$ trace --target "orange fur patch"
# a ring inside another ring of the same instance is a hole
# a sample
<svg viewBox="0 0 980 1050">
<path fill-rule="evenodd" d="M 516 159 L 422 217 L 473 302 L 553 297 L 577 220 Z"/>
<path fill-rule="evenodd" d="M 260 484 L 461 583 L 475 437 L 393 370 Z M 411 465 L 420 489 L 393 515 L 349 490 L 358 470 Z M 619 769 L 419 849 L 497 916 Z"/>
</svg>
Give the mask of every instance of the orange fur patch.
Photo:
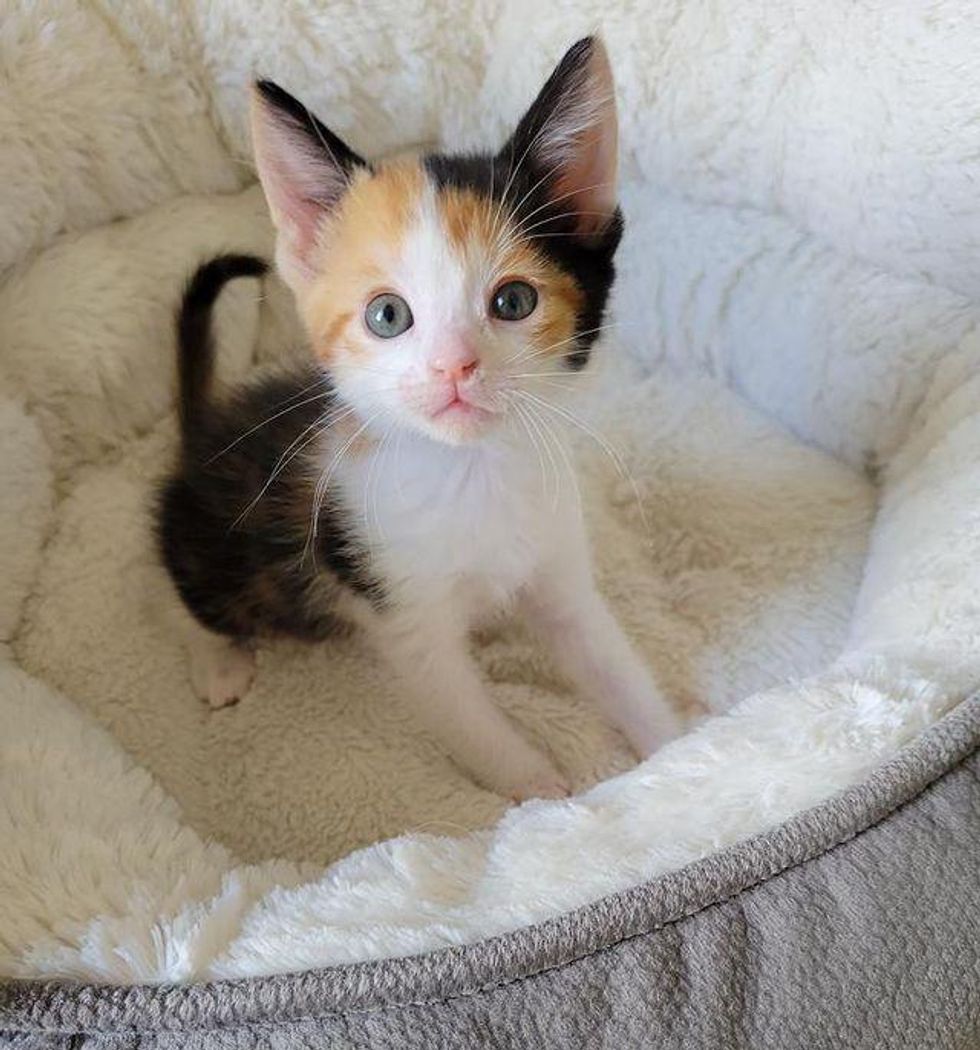
<svg viewBox="0 0 980 1050">
<path fill-rule="evenodd" d="M 388 288 L 388 272 L 427 189 L 427 178 L 417 159 L 398 159 L 383 165 L 376 174 L 359 173 L 334 217 L 325 226 L 320 236 L 320 271 L 300 305 L 317 356 L 327 362 L 367 351 L 370 339 L 355 322 L 370 295 Z M 466 189 L 449 188 L 438 192 L 437 206 L 448 241 L 465 266 L 475 266 L 498 274 L 497 284 L 516 279 L 528 281 L 538 290 L 539 306 L 530 321 L 530 338 L 536 350 L 556 355 L 566 354 L 585 297 L 576 282 L 536 248 L 532 238 L 522 237 L 495 202 Z M 494 289 L 487 288 L 488 301 Z"/>
<path fill-rule="evenodd" d="M 417 161 L 398 160 L 385 165 L 374 175 L 365 172 L 358 175 L 334 217 L 325 225 L 320 237 L 320 257 L 322 261 L 318 274 L 300 306 L 313 340 L 313 350 L 324 361 L 346 353 L 357 353 L 368 337 L 349 323 L 360 314 L 359 306 L 372 292 L 384 290 L 388 263 L 396 254 L 414 214 L 425 186 L 425 177 Z"/>
<path fill-rule="evenodd" d="M 485 257 L 492 257 L 494 253 L 494 242 L 499 228 L 499 239 L 501 243 L 506 239 L 507 231 L 503 216 L 497 217 L 498 207 L 496 202 L 482 197 L 470 191 L 452 188 L 441 191 L 438 197 L 438 207 L 443 224 L 450 242 L 458 255 L 465 257 L 476 248 Z"/>
<path fill-rule="evenodd" d="M 555 265 L 535 247 L 533 239 L 522 236 L 509 220 L 505 211 L 498 215 L 498 204 L 467 190 L 449 189 L 440 194 L 438 203 L 447 235 L 457 253 L 464 258 L 489 261 L 500 276 L 498 286 L 507 280 L 520 279 L 535 285 L 539 296 L 539 308 L 531 318 L 535 349 L 559 356 L 568 351 L 568 340 L 574 335 L 577 318 L 584 304 L 584 295 L 574 279 Z"/>
</svg>

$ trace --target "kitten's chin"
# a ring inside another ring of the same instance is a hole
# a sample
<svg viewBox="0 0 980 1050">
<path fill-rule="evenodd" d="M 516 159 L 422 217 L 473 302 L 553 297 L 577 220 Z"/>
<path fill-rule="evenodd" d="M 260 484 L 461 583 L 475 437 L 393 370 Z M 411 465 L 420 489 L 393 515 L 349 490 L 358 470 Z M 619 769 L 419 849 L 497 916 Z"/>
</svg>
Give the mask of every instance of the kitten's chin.
<svg viewBox="0 0 980 1050">
<path fill-rule="evenodd" d="M 463 445 L 476 443 L 488 436 L 497 426 L 500 414 L 467 402 L 457 401 L 432 415 L 422 418 L 422 429 L 429 436 L 446 444 L 455 445 Z"/>
</svg>

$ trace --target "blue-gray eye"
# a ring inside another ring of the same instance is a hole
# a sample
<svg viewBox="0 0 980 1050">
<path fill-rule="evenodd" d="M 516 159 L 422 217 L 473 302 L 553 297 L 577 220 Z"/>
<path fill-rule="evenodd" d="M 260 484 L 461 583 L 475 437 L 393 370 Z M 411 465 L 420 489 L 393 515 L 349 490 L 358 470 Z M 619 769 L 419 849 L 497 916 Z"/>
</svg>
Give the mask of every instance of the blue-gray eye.
<svg viewBox="0 0 980 1050">
<path fill-rule="evenodd" d="M 538 298 L 537 292 L 533 286 L 526 282 L 514 280 L 503 284 L 494 293 L 490 303 L 490 311 L 492 315 L 502 320 L 511 321 L 521 320 L 529 316 L 534 310 L 537 304 Z"/>
<path fill-rule="evenodd" d="M 393 293 L 383 293 L 370 300 L 365 311 L 365 322 L 370 331 L 379 337 L 386 339 L 393 338 L 403 333 L 413 325 L 414 319 L 408 304 L 404 299 Z"/>
</svg>

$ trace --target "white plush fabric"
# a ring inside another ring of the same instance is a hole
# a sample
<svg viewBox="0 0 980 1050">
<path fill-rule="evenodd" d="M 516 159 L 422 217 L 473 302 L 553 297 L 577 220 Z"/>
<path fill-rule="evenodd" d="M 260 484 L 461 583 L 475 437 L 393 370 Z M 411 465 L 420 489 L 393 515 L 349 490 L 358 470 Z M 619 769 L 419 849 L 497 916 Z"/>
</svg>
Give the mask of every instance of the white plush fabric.
<svg viewBox="0 0 980 1050">
<path fill-rule="evenodd" d="M 497 142 L 576 31 L 596 27 L 595 7 L 578 0 L 534 6 L 479 0 L 450 16 L 438 5 L 332 2 L 183 5 L 137 0 L 107 12 L 51 1 L 15 7 L 0 30 L 0 384 L 0 974 L 160 981 L 254 974 L 421 951 L 514 928 L 671 869 L 772 824 L 858 779 L 980 684 L 980 354 L 977 339 L 980 229 L 970 167 L 980 133 L 969 103 L 980 20 L 951 0 L 902 6 L 801 0 L 779 5 L 607 4 L 600 19 L 620 82 L 628 232 L 605 368 L 590 393 L 591 418 L 623 451 L 633 483 L 583 439 L 584 488 L 604 591 L 682 709 L 701 724 L 633 771 L 624 753 L 586 702 L 569 697 L 539 652 L 510 624 L 479 640 L 479 658 L 499 701 L 566 766 L 583 795 L 511 809 L 464 777 L 417 731 L 357 638 L 314 649 L 283 645 L 262 650 L 258 686 L 240 706 L 211 714 L 191 695 L 179 647 L 158 614 L 162 584 L 152 565 L 149 496 L 173 449 L 171 316 L 182 280 L 198 259 L 227 248 L 268 251 L 269 229 L 245 159 L 244 86 L 256 72 L 282 80 L 365 153 L 441 138 L 453 143 Z M 292 350 L 298 337 L 283 290 L 270 281 L 230 288 L 219 308 L 221 364 L 229 381 Z"/>
</svg>

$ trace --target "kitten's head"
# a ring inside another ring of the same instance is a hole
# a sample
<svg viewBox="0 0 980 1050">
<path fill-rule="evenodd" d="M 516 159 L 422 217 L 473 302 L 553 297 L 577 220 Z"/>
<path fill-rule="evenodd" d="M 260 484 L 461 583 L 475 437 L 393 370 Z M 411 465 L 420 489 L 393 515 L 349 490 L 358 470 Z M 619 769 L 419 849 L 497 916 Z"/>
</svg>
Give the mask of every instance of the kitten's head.
<svg viewBox="0 0 980 1050">
<path fill-rule="evenodd" d="M 509 417 L 519 420 L 539 396 L 554 397 L 563 376 L 583 369 L 601 324 L 613 277 L 613 256 L 623 229 L 615 191 L 617 131 L 613 81 L 605 49 L 596 38 L 587 38 L 569 50 L 503 148 L 496 155 L 430 155 L 369 163 L 356 155 L 301 104 L 269 81 L 255 85 L 252 119 L 257 166 L 277 232 L 277 265 L 294 292 L 314 350 L 342 395 L 366 419 L 412 427 L 449 444 L 478 440 Z"/>
</svg>

